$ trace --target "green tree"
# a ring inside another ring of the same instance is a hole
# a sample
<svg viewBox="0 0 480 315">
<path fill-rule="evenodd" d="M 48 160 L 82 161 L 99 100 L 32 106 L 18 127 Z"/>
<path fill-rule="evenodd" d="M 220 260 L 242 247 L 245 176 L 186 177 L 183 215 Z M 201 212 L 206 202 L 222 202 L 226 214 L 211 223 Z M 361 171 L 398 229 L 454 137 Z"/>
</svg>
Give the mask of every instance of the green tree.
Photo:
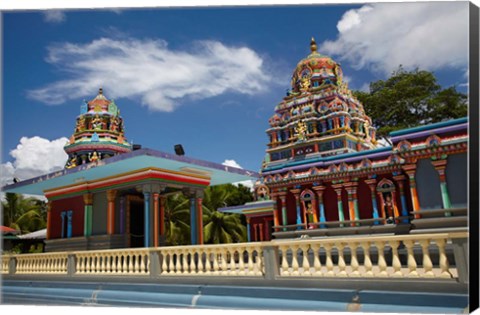
<svg viewBox="0 0 480 315">
<path fill-rule="evenodd" d="M 4 202 L 2 200 L 3 214 L 3 225 L 13 228 L 22 232 L 23 233 L 28 233 L 42 229 L 46 227 L 46 218 L 47 214 L 46 207 L 46 202 L 32 197 L 26 198 L 22 195 L 13 193 L 6 193 Z"/>
<path fill-rule="evenodd" d="M 406 71 L 400 66 L 386 81 L 381 80 L 370 83 L 369 92 L 355 91 L 355 95 L 363 105 L 366 113 L 372 118 L 373 124 L 377 129 L 377 137 L 386 137 L 392 131 L 445 120 L 463 117 L 467 115 L 467 96 L 457 91 L 455 87 L 451 87 L 444 89 L 438 84 L 436 78 L 432 72 L 416 69 L 412 71 Z"/>
<path fill-rule="evenodd" d="M 165 223 L 166 243 L 171 246 L 180 245 L 187 245 L 190 241 L 190 217 L 189 200 L 179 193 L 167 197 L 165 205 Z"/>
</svg>

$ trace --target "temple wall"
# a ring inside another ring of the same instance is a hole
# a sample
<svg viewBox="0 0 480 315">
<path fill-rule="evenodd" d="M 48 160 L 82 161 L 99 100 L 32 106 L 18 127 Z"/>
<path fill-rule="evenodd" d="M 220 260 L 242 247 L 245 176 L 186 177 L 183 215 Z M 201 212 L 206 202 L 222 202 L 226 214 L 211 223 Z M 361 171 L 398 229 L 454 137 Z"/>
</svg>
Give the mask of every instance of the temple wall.
<svg viewBox="0 0 480 315">
<path fill-rule="evenodd" d="M 329 185 L 327 185 L 327 187 L 324 192 L 323 198 L 325 210 L 326 221 L 338 221 L 337 197 L 336 193 L 333 188 Z"/>
<path fill-rule="evenodd" d="M 446 173 L 447 187 L 452 207 L 455 208 L 467 207 L 468 172 L 467 170 L 468 158 L 467 153 L 461 153 L 448 156 L 447 162 Z"/>
<path fill-rule="evenodd" d="M 72 237 L 80 236 L 84 236 L 84 204 L 82 196 L 73 197 L 57 200 L 52 201 L 51 217 L 50 238 L 53 239 L 57 238 L 61 238 L 62 224 L 61 212 L 66 211 L 73 210 L 72 219 Z"/>
<path fill-rule="evenodd" d="M 440 181 L 438 173 L 435 169 L 430 159 L 421 159 L 417 161 L 416 179 L 419 202 L 420 204 L 420 209 L 439 209 L 443 208 L 442 201 L 440 186 Z"/>
<path fill-rule="evenodd" d="M 102 235 L 107 234 L 107 206 L 108 204 L 107 199 L 106 192 L 100 192 L 98 193 L 94 193 L 93 199 L 92 228 L 92 235 Z"/>
</svg>

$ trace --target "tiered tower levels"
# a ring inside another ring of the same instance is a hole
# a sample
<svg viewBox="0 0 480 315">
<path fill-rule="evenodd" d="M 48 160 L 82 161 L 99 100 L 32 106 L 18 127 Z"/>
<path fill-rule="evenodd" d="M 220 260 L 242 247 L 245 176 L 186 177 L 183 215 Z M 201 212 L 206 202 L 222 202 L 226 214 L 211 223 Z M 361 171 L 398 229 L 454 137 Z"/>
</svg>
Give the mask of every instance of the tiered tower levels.
<svg viewBox="0 0 480 315">
<path fill-rule="evenodd" d="M 317 46 L 315 41 L 312 37 L 311 46 L 311 53 L 299 62 L 292 75 L 291 88 L 281 103 L 276 106 L 275 113 L 269 120 L 270 128 L 266 131 L 270 140 L 267 151 L 264 167 L 270 163 L 306 158 L 316 156 L 328 156 L 352 152 L 356 152 L 375 148 L 375 129 L 372 125 L 371 118 L 366 115 L 363 106 L 352 94 L 343 78 L 341 66 L 330 58 L 317 52 Z"/>
<path fill-rule="evenodd" d="M 123 120 L 120 115 L 120 111 L 114 101 L 108 100 L 103 94 L 101 87 L 97 96 L 92 100 L 81 105 L 81 114 L 77 118 L 74 133 L 70 138 L 69 142 L 64 148 L 69 157 L 67 163 L 66 168 L 72 168 L 80 164 L 92 162 L 122 153 L 131 152 L 132 146 L 127 141 L 124 135 L 124 125 Z"/>
</svg>

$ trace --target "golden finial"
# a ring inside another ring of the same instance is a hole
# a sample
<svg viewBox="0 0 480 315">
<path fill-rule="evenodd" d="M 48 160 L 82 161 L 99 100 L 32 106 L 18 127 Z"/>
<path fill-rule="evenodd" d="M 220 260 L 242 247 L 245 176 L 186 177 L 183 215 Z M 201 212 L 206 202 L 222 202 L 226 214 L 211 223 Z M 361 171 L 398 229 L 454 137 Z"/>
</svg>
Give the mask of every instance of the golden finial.
<svg viewBox="0 0 480 315">
<path fill-rule="evenodd" d="M 317 52 L 317 45 L 315 40 L 313 36 L 311 39 L 310 48 L 312 53 Z"/>
</svg>

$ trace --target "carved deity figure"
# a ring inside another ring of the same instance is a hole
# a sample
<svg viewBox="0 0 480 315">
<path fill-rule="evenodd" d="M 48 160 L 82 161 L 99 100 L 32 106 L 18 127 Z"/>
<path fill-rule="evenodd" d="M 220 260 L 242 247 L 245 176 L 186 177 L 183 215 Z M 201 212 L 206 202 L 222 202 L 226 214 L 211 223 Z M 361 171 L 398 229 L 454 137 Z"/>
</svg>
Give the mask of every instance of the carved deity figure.
<svg viewBox="0 0 480 315">
<path fill-rule="evenodd" d="M 312 229 L 313 227 L 314 226 L 309 224 L 314 223 L 314 219 L 312 205 L 313 204 L 309 203 L 306 210 L 307 218 L 307 222 L 309 225 L 309 229 Z"/>
<path fill-rule="evenodd" d="M 302 77 L 300 85 L 300 91 L 303 92 L 307 92 L 310 88 L 311 85 L 310 78 L 306 76 Z"/>
<path fill-rule="evenodd" d="M 295 128 L 295 130 L 298 141 L 304 141 L 306 140 L 306 136 L 307 128 L 306 123 L 302 121 L 300 121 Z"/>
<path fill-rule="evenodd" d="M 367 118 L 364 124 L 364 131 L 366 135 L 366 140 L 369 141 L 371 140 L 370 131 L 369 129 L 370 125 L 369 121 Z"/>
<path fill-rule="evenodd" d="M 77 166 L 77 160 L 76 156 L 73 156 L 67 163 L 66 168 L 69 169 L 73 168 Z"/>
<path fill-rule="evenodd" d="M 92 153 L 89 153 L 89 161 L 92 162 L 98 161 L 100 159 L 100 155 L 96 152 L 98 151 L 94 151 L 92 155 Z"/>
<path fill-rule="evenodd" d="M 85 130 L 85 117 L 83 116 L 81 116 L 78 121 L 76 130 L 77 132 L 81 132 L 81 131 Z"/>
<path fill-rule="evenodd" d="M 387 194 L 385 198 L 385 211 L 387 218 L 386 222 L 388 223 L 386 224 L 393 224 L 394 222 L 394 207 L 392 199 L 391 194 Z"/>
<path fill-rule="evenodd" d="M 110 130 L 113 131 L 117 132 L 119 129 L 120 122 L 118 117 L 112 116 L 110 119 Z"/>
<path fill-rule="evenodd" d="M 92 121 L 92 128 L 95 130 L 101 130 L 103 127 L 103 122 L 101 118 L 100 118 L 98 114 L 97 114 Z"/>
</svg>

